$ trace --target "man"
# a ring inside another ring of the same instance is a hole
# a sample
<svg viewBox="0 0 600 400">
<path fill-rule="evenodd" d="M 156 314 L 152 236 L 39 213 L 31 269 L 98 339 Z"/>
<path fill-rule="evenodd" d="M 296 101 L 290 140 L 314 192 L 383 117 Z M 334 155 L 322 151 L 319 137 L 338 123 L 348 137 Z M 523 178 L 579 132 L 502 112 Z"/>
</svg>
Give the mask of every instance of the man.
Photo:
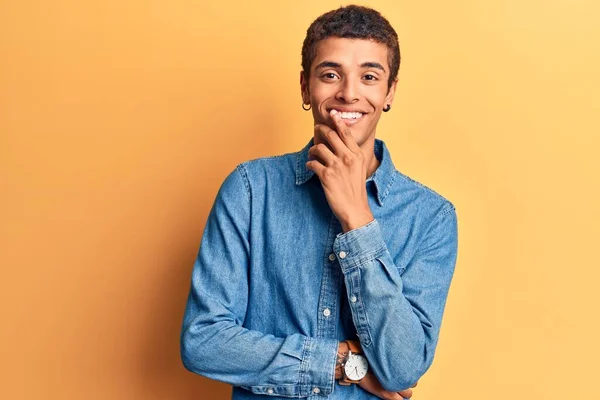
<svg viewBox="0 0 600 400">
<path fill-rule="evenodd" d="M 346 6 L 322 15 L 309 27 L 302 51 L 301 90 L 304 110 L 311 109 L 315 123 L 314 136 L 299 152 L 255 159 L 239 164 L 224 180 L 209 214 L 195 265 L 181 333 L 181 357 L 187 370 L 233 385 L 233 399 L 308 397 L 314 399 L 399 399 L 411 397 L 416 382 L 430 368 L 438 340 L 441 321 L 457 255 L 457 220 L 454 205 L 437 193 L 396 170 L 384 142 L 374 137 L 381 113 L 390 110 L 396 88 L 400 57 L 396 32 L 377 11 L 364 7 Z"/>
</svg>

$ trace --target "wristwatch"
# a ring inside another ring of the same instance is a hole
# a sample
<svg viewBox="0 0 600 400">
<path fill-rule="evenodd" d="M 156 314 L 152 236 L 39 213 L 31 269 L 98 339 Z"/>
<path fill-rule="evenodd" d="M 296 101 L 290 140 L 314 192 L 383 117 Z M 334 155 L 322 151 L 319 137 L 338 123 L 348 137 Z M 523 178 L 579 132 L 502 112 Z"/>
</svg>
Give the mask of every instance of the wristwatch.
<svg viewBox="0 0 600 400">
<path fill-rule="evenodd" d="M 345 340 L 349 347 L 349 351 L 347 356 L 342 364 L 342 378 L 338 381 L 340 385 L 350 385 L 353 383 L 358 383 L 366 376 L 368 369 L 368 361 L 362 354 L 362 350 L 359 342 L 351 340 Z"/>
</svg>

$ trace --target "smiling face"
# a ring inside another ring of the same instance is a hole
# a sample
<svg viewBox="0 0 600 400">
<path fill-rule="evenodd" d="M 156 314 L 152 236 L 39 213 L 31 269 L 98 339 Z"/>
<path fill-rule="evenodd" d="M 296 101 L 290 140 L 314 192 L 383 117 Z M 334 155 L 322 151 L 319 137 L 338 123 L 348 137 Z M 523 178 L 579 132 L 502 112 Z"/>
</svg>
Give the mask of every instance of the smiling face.
<svg viewBox="0 0 600 400">
<path fill-rule="evenodd" d="M 316 56 L 311 64 L 310 76 L 307 80 L 301 71 L 301 88 L 304 104 L 311 103 L 314 122 L 325 124 L 334 129 L 334 125 L 330 112 L 334 109 L 342 113 L 343 120 L 351 130 L 354 137 L 360 145 L 368 141 L 374 141 L 376 131 L 376 127 L 384 107 L 392 104 L 397 82 L 395 79 L 388 91 L 388 80 L 390 72 L 388 61 L 388 50 L 385 45 L 371 40 L 330 37 L 318 42 Z M 322 142 L 320 138 L 315 137 L 315 144 Z"/>
</svg>

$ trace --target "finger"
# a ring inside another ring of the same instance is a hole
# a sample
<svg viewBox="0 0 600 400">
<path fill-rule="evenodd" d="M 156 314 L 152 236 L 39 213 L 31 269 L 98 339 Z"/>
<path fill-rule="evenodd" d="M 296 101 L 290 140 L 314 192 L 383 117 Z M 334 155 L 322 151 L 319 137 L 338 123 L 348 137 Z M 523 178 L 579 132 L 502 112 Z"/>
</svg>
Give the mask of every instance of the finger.
<svg viewBox="0 0 600 400">
<path fill-rule="evenodd" d="M 386 391 L 383 395 L 384 397 L 382 398 L 393 400 L 403 400 L 403 398 L 399 393 L 395 392 L 388 392 Z"/>
<path fill-rule="evenodd" d="M 324 170 L 326 167 L 317 160 L 310 160 L 305 163 L 305 164 L 307 168 L 315 172 L 315 174 L 320 178 L 318 179 L 322 179 L 322 175 Z"/>
<path fill-rule="evenodd" d="M 323 124 L 316 124 L 315 127 L 316 136 L 322 139 L 322 142 L 326 144 L 331 150 L 335 154 L 339 156 L 344 152 L 349 150 L 341 139 L 339 135 L 336 131 L 332 129 L 328 126 Z"/>
<path fill-rule="evenodd" d="M 356 140 L 352 134 L 351 130 L 345 123 L 341 117 L 340 113 L 335 110 L 331 110 L 330 114 L 334 122 L 337 131 L 340 137 L 348 149 L 355 153 L 359 152 L 361 150 Z"/>
<path fill-rule="evenodd" d="M 308 154 L 309 159 L 318 159 L 323 165 L 328 166 L 332 164 L 336 157 L 326 145 L 322 143 L 309 147 Z"/>
<path fill-rule="evenodd" d="M 404 389 L 406 390 L 399 391 L 398 394 L 399 394 L 403 397 L 401 398 L 411 398 L 413 393 L 412 394 L 412 390 L 408 389 Z"/>
</svg>

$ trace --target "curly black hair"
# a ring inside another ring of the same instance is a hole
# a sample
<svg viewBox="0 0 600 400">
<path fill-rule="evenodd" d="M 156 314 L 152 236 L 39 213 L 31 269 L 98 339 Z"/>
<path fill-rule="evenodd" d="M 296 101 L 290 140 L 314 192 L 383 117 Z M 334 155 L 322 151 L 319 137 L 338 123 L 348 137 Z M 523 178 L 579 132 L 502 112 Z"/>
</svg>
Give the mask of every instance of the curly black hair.
<svg viewBox="0 0 600 400">
<path fill-rule="evenodd" d="M 304 75 L 307 80 L 310 75 L 310 68 L 316 56 L 316 48 L 319 41 L 332 37 L 373 40 L 387 46 L 388 50 L 388 62 L 390 69 L 388 84 L 388 89 L 398 74 L 401 59 L 397 33 L 386 19 L 377 11 L 367 7 L 355 5 L 348 5 L 328 12 L 320 16 L 309 26 L 302 48 L 302 66 Z"/>
</svg>

